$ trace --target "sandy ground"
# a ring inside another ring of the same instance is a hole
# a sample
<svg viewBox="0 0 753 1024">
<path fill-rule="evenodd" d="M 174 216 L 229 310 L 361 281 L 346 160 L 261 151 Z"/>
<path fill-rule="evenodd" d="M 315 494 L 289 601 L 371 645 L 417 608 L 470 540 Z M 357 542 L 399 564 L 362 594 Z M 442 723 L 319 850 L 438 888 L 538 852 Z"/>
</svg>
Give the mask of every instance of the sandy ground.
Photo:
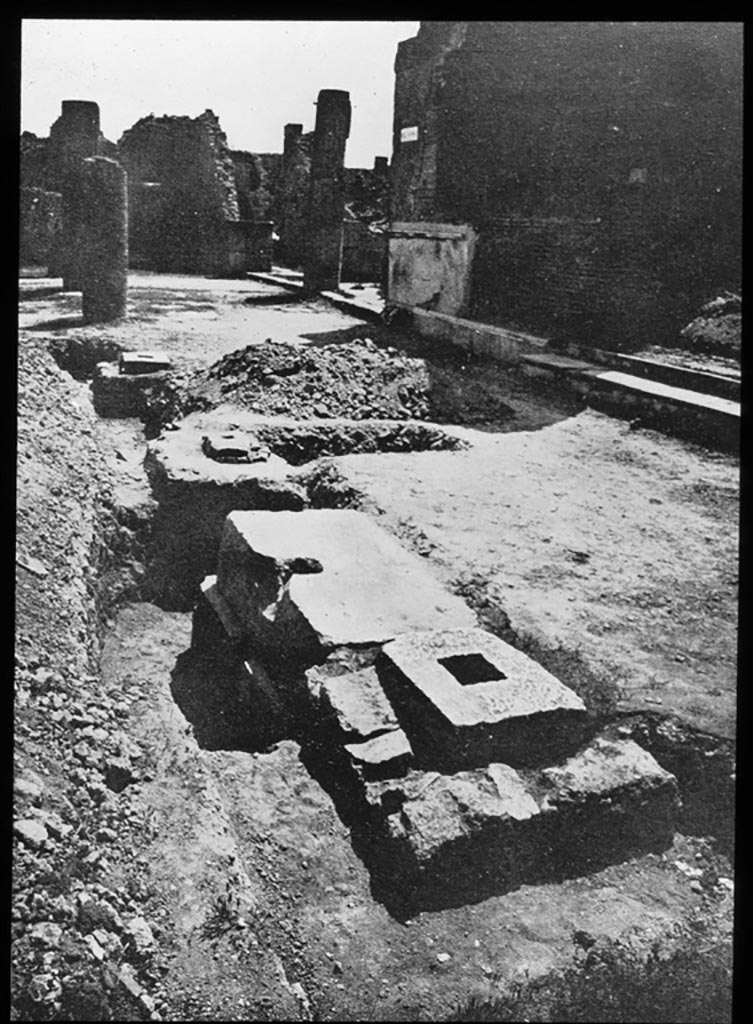
<svg viewBox="0 0 753 1024">
<path fill-rule="evenodd" d="M 618 687 L 619 710 L 660 707 L 696 728 L 727 737 L 734 737 L 735 717 L 737 597 L 737 466 L 731 458 L 697 450 L 653 432 L 630 431 L 625 423 L 588 410 L 538 430 L 501 435 L 466 431 L 474 446 L 468 452 L 397 455 L 381 459 L 349 455 L 340 462 L 348 482 L 370 495 L 398 533 L 408 524 L 421 531 L 423 548 L 448 582 L 476 577 L 487 582 L 487 594 L 508 617 L 514 630 L 578 652 L 603 676 Z"/>
</svg>

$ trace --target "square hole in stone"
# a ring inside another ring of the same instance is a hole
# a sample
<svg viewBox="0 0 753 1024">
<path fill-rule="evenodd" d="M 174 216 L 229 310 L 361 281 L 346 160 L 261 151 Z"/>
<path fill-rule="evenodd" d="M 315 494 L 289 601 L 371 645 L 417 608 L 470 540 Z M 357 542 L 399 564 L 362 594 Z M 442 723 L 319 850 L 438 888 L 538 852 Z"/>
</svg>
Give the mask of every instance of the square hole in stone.
<svg viewBox="0 0 753 1024">
<path fill-rule="evenodd" d="M 479 683 L 506 679 L 505 675 L 492 664 L 482 655 L 478 653 L 449 656 L 438 659 L 439 664 L 446 668 L 461 685 L 466 686 Z"/>
</svg>

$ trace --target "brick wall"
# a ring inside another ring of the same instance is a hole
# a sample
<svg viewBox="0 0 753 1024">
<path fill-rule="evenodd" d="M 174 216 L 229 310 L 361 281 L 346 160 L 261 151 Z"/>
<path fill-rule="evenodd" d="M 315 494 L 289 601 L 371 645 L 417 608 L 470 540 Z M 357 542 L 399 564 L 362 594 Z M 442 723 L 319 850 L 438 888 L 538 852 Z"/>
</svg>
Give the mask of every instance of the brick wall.
<svg viewBox="0 0 753 1024">
<path fill-rule="evenodd" d="M 510 316 L 522 320 L 518 326 L 556 331 L 588 331 L 593 342 L 633 345 L 653 330 L 652 342 L 670 338 L 704 298 L 740 282 L 741 29 L 733 23 L 473 22 L 423 24 L 418 36 L 398 47 L 393 164 L 393 216 L 473 224 L 480 233 L 472 299 L 475 313 L 502 323 Z M 400 142 L 401 132 L 408 124 L 418 126 L 418 142 Z"/>
</svg>

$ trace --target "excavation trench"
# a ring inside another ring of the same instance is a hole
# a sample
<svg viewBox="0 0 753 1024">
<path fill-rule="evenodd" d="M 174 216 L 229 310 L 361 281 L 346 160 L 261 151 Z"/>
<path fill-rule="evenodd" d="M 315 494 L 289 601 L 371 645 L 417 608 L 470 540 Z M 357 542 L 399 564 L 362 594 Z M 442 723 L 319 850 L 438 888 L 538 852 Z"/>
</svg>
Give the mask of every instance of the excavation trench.
<svg viewBox="0 0 753 1024">
<path fill-rule="evenodd" d="M 200 420 L 167 434 L 168 441 L 151 442 L 144 461 L 151 495 L 136 504 L 119 504 L 108 511 L 106 553 L 100 564 L 100 621 L 110 620 L 119 601 L 146 600 L 167 611 L 191 614 L 201 596 L 200 582 L 215 573 L 224 518 L 234 510 L 374 509 L 367 498 L 347 485 L 337 468 L 337 456 L 345 454 L 454 450 L 468 446 L 456 436 L 430 424 L 377 422 L 281 423 L 252 417 L 247 423 L 239 412 L 230 426 L 248 429 L 254 441 L 291 470 L 278 479 L 264 480 L 264 475 L 212 476 L 217 470 L 251 468 L 251 464 L 212 459 L 200 450 L 206 424 L 221 430 L 224 421 Z M 595 675 L 577 654 L 554 650 L 516 634 L 503 610 L 489 603 L 482 586 L 461 584 L 457 591 L 476 613 L 480 626 L 530 655 L 583 698 L 589 715 L 589 735 L 614 727 L 634 739 L 678 779 L 683 799 L 680 825 L 686 834 L 715 837 L 724 852 L 732 853 L 734 834 L 734 752 L 732 743 L 685 727 L 664 715 L 618 714 L 613 685 Z M 196 640 L 178 659 L 172 674 L 172 693 L 203 748 L 259 752 L 286 738 L 300 743 L 307 766 L 319 777 L 357 833 L 360 827 L 349 806 L 349 799 L 309 735 L 311 713 L 303 670 L 267 655 L 263 670 L 277 677 L 273 689 L 290 695 L 281 707 L 264 706 L 264 692 L 250 690 L 234 670 L 229 652 L 204 650 Z M 347 652 L 344 658 L 362 666 L 373 662 L 377 649 Z M 370 849 L 368 826 L 355 844 Z M 187 459 L 190 477 L 181 473 Z"/>
<path fill-rule="evenodd" d="M 289 510 L 355 508 L 378 511 L 340 475 L 336 458 L 351 451 L 404 452 L 457 447 L 457 439 L 420 425 L 413 437 L 405 424 L 383 425 L 371 432 L 363 423 L 345 428 L 329 423 L 278 427 L 257 424 L 256 439 L 292 468 L 281 482 L 232 484 L 210 479 L 183 485 L 153 453 L 147 457 L 148 483 L 119 495 L 101 513 L 99 546 L 93 555 L 97 576 L 97 616 L 110 659 L 119 657 L 113 626 L 122 643 L 141 648 L 146 659 L 162 644 L 161 636 L 193 636 L 172 665 L 170 688 L 173 699 L 193 728 L 194 737 L 222 772 L 231 763 L 239 781 L 222 783 L 233 826 L 241 840 L 254 827 L 253 785 L 260 785 L 240 758 L 253 758 L 254 771 L 271 780 L 290 775 L 305 798 L 296 815 L 297 825 L 315 837 L 317 826 L 308 807 L 321 807 L 322 791 L 335 808 L 353 850 L 369 872 L 371 897 L 399 921 L 420 910 L 444 911 L 475 904 L 511 888 L 495 877 L 448 900 L 422 893 L 419 906 L 402 904 L 395 894 L 401 889 L 400 863 L 380 857 L 370 821 L 364 821 L 357 802 L 319 742 L 311 742 L 311 718 L 304 669 L 270 659 L 251 667 L 256 676 L 273 680 L 269 706 L 264 706 L 264 687 L 251 689 L 233 667 L 232 650 L 204 649 L 192 616 L 203 578 L 216 572 L 220 530 L 227 513 L 236 509 Z M 485 629 L 531 654 L 583 697 L 588 710 L 590 735 L 610 728 L 632 737 L 677 777 L 685 804 L 680 829 L 689 835 L 713 836 L 723 850 L 731 849 L 730 777 L 733 767 L 731 744 L 683 728 L 663 716 L 618 715 L 609 687 L 574 657 L 563 671 L 562 652 L 530 649 L 530 641 L 515 634 L 502 610 L 484 601 L 483 591 L 459 590 Z M 541 875 L 536 883 L 544 886 L 601 869 L 602 862 L 594 856 L 586 864 L 572 863 Z M 89 353 L 64 356 L 76 379 L 85 379 L 101 355 L 111 359 L 114 353 L 95 348 Z M 374 662 L 376 650 L 367 646 L 343 655 L 345 669 L 362 670 Z M 307 986 L 311 979 L 296 956 L 282 955 L 288 979 Z M 122 424 L 100 420 L 103 436 L 111 429 L 119 445 Z M 291 696 L 282 708 L 273 698 L 282 690 Z M 124 467 L 133 455 L 123 442 Z M 615 968 L 618 983 L 625 978 L 619 963 Z M 266 926 L 261 919 L 254 923 L 261 935 Z M 140 615 L 139 608 L 152 608 L 148 615 Z"/>
</svg>

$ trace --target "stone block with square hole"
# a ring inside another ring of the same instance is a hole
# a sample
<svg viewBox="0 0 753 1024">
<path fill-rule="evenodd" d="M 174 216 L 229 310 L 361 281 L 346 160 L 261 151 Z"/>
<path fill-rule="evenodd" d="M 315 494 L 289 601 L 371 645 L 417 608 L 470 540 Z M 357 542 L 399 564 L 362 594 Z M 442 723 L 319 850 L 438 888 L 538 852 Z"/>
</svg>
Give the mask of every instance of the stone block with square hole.
<svg viewBox="0 0 753 1024">
<path fill-rule="evenodd" d="M 217 588 L 261 656 L 310 666 L 325 659 L 327 652 L 337 647 L 377 645 L 407 631 L 470 626 L 476 621 L 472 612 L 459 598 L 446 592 L 420 557 L 405 551 L 399 543 L 362 512 L 326 509 L 297 512 L 235 511 L 226 518 L 221 540 L 217 572 Z"/>
<path fill-rule="evenodd" d="M 311 719 L 320 756 L 331 766 L 325 777 L 340 795 L 349 794 L 349 807 L 369 835 L 374 869 L 395 898 L 423 907 L 442 906 L 446 898 L 478 899 L 479 894 L 589 870 L 632 855 L 666 847 L 672 841 L 680 806 L 675 778 L 634 742 L 596 737 L 564 758 L 547 749 L 544 766 L 520 768 L 498 761 L 454 771 L 442 766 L 442 747 L 435 748 L 433 761 L 426 751 L 426 763 L 418 764 L 413 749 L 417 734 L 398 716 L 384 689 L 385 660 L 349 672 L 331 660 L 306 672 L 308 686 L 318 713 Z M 476 659 L 450 665 L 464 680 L 495 674 L 486 665 L 498 665 L 498 654 L 483 648 L 486 666 Z M 459 658 L 457 636 L 453 645 L 444 644 L 438 649 L 439 657 Z"/>
<path fill-rule="evenodd" d="M 409 633 L 384 645 L 380 667 L 383 685 L 420 765 L 442 770 L 460 770 L 500 762 L 515 766 L 549 764 L 576 750 L 583 740 L 587 709 L 580 697 L 527 656 L 479 627 Z"/>
</svg>

